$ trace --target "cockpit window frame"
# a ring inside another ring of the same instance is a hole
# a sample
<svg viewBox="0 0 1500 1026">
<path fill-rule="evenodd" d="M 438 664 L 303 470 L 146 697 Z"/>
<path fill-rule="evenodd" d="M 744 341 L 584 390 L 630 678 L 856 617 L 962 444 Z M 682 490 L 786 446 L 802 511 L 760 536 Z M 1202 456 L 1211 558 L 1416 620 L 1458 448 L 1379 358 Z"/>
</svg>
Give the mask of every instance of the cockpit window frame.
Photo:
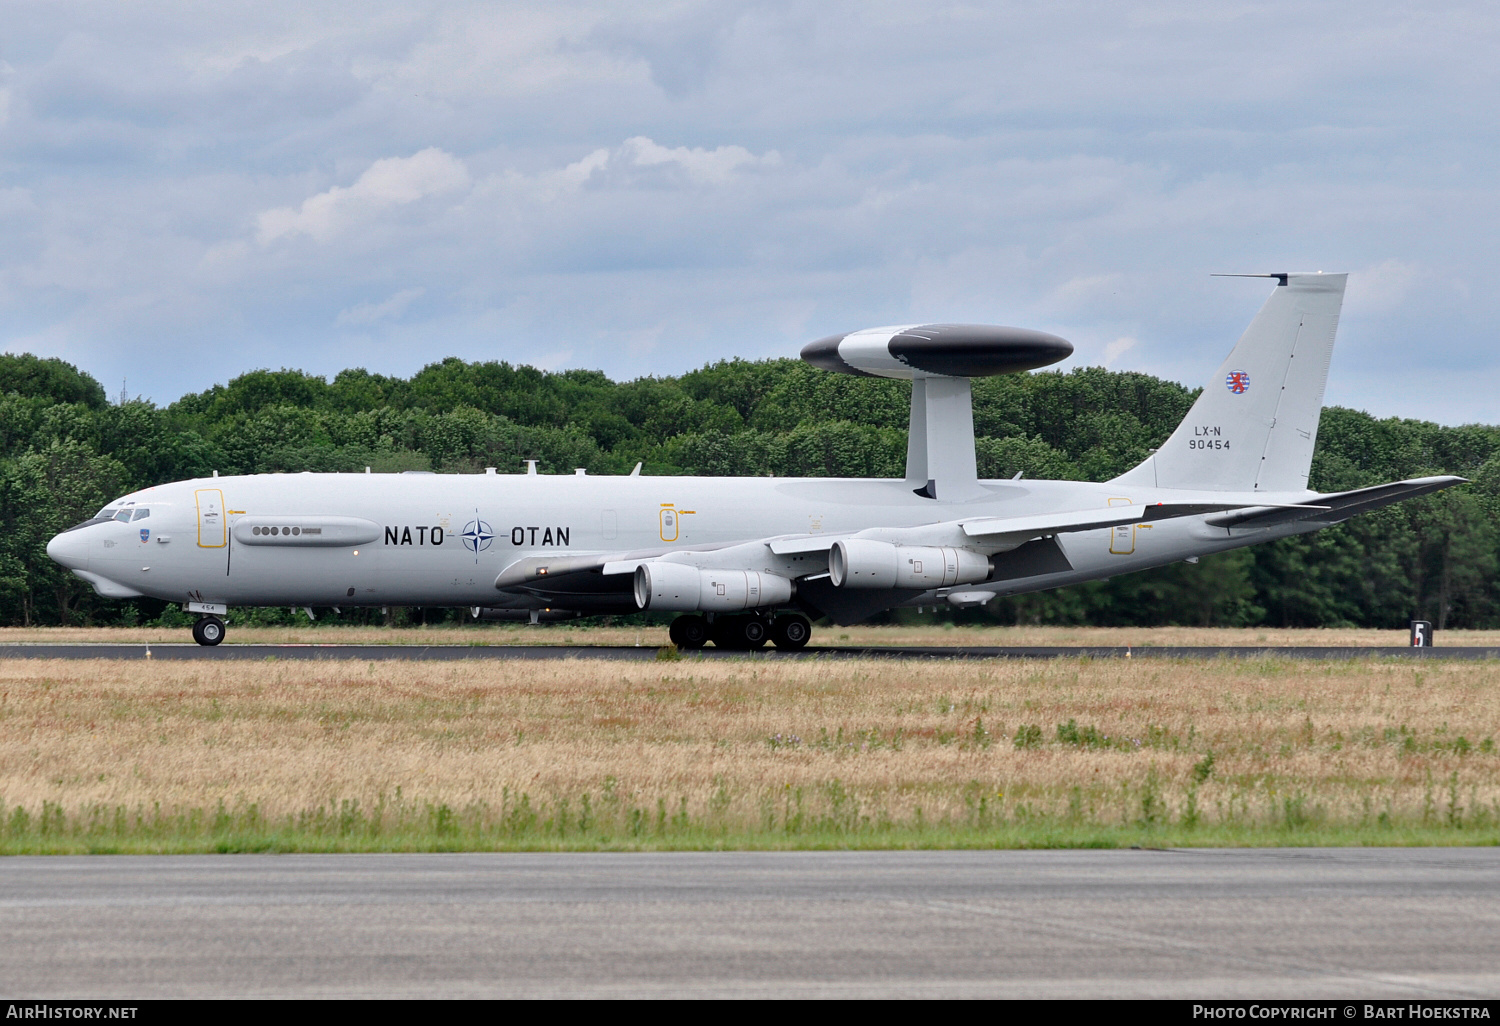
<svg viewBox="0 0 1500 1026">
<path fill-rule="evenodd" d="M 99 524 L 116 522 L 111 518 L 94 517 L 65 529 L 61 533 L 66 533 Z"/>
<path fill-rule="evenodd" d="M 151 507 L 138 505 L 137 500 L 116 500 L 104 507 L 92 517 L 68 529 L 69 531 L 97 524 L 116 522 L 129 524 L 135 521 L 148 519 L 151 514 Z"/>
</svg>

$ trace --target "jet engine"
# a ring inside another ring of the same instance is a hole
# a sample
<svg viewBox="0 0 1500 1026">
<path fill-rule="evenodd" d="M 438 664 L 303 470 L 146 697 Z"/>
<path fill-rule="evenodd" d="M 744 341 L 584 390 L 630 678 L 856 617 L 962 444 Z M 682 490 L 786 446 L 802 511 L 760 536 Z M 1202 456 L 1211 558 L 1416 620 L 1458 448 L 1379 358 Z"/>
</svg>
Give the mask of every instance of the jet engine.
<svg viewBox="0 0 1500 1026">
<path fill-rule="evenodd" d="M 898 545 L 885 542 L 855 538 L 836 541 L 830 550 L 829 565 L 831 583 L 838 588 L 874 589 L 927 589 L 982 582 L 990 576 L 991 568 L 987 556 L 964 548 Z"/>
<path fill-rule="evenodd" d="M 731 612 L 783 605 L 791 600 L 793 582 L 777 575 L 748 570 L 703 569 L 673 562 L 653 561 L 639 564 L 634 574 L 634 592 L 637 605 L 641 610 Z"/>
</svg>

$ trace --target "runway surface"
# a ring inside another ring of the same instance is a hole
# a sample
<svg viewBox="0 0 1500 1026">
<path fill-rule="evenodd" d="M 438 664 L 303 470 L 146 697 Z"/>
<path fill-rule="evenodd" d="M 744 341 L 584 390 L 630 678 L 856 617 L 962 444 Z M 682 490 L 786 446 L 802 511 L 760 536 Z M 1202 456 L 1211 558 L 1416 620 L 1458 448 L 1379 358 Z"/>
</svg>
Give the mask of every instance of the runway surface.
<svg viewBox="0 0 1500 1026">
<path fill-rule="evenodd" d="M 650 660 L 657 658 L 658 648 L 637 646 L 448 645 L 226 644 L 212 648 L 189 644 L 100 644 L 0 644 L 0 658 L 262 660 L 270 659 L 325 660 L 585 659 Z M 1317 659 L 1404 658 L 1454 660 L 1500 659 L 1500 647 L 1309 647 L 1287 646 L 1232 647 L 1188 646 L 1027 646 L 1009 647 L 905 646 L 901 647 L 819 646 L 796 652 L 780 652 L 771 647 L 754 652 L 723 650 L 711 646 L 684 654 L 684 658 L 793 659 L 838 658 L 980 659 L 1003 658 L 1266 658 Z"/>
<path fill-rule="evenodd" d="M 1475 998 L 1500 996 L 1500 848 L 1145 851 L 16 857 L 0 860 L 0 987 L 7 997 L 440 996 L 1222 997 Z"/>
</svg>

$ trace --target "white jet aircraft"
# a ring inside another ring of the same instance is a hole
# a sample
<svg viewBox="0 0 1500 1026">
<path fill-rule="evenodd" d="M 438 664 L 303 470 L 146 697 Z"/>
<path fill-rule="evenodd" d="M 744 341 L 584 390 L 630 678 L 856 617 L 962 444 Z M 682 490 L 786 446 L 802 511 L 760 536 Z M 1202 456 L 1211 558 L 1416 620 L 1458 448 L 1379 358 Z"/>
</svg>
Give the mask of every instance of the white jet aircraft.
<svg viewBox="0 0 1500 1026">
<path fill-rule="evenodd" d="M 527 474 L 271 474 L 190 480 L 143 489 L 111 503 L 93 518 L 51 539 L 47 553 L 109 598 L 164 598 L 200 615 L 192 634 L 204 646 L 223 640 L 228 606 L 468 606 L 476 617 L 529 619 L 648 610 L 678 612 L 669 634 L 680 647 L 800 648 L 809 641 L 811 616 L 849 624 L 896 606 L 979 606 L 999 596 L 1054 588 L 1325 528 L 1359 513 L 1461 483 L 1460 477 L 1427 477 L 1328 495 L 1308 491 L 1307 483 L 1346 274 L 1276 273 L 1273 293 L 1173 435 L 1143 463 L 1107 483 L 977 478 L 969 379 L 1029 370 L 1064 359 L 1073 347 L 1056 336 L 1011 327 L 935 324 L 870 329 L 811 343 L 802 358 L 831 371 L 906 379 L 913 383 L 905 480 L 652 477 L 559 476 Z"/>
</svg>

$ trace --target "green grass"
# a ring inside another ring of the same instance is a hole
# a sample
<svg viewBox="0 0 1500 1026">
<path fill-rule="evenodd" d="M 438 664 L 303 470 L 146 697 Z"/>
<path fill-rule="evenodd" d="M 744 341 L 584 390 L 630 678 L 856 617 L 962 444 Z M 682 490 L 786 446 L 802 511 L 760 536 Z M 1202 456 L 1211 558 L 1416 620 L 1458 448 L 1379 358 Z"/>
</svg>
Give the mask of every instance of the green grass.
<svg viewBox="0 0 1500 1026">
<path fill-rule="evenodd" d="M 499 809 L 483 803 L 460 809 L 386 798 L 367 805 L 348 800 L 273 819 L 262 816 L 257 806 L 175 809 L 90 806 L 71 810 L 47 801 L 39 810 L 13 806 L 0 823 L 0 854 L 141 854 L 346 852 L 780 850 L 977 849 L 1480 845 L 1500 845 L 1500 829 L 1494 809 L 1436 805 L 1405 817 L 1367 808 L 1360 817 L 1336 817 L 1315 801 L 1291 797 L 1211 823 L 1200 821 L 1192 801 L 1174 818 L 1149 791 L 1116 823 L 1077 810 L 1057 815 L 978 802 L 961 817 L 925 822 L 920 811 L 900 821 L 862 807 L 834 788 L 812 798 L 789 791 L 764 798 L 759 822 L 727 822 L 712 810 L 694 817 L 685 801 L 633 807 L 588 795 L 539 802 L 526 794 L 508 795 Z"/>
</svg>

